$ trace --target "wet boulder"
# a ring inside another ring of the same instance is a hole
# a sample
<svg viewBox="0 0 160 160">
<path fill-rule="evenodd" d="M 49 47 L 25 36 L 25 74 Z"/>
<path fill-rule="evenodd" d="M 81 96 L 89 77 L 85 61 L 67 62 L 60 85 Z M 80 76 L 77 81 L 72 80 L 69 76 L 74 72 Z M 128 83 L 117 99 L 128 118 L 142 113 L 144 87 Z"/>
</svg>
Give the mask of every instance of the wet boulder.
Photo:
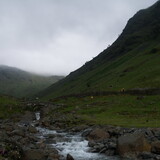
<svg viewBox="0 0 160 160">
<path fill-rule="evenodd" d="M 90 133 L 92 130 L 91 128 L 88 128 L 84 130 L 81 135 L 83 136 L 81 137 L 87 137 Z"/>
<path fill-rule="evenodd" d="M 69 154 L 67 154 L 66 160 L 74 160 L 74 158 Z"/>
</svg>

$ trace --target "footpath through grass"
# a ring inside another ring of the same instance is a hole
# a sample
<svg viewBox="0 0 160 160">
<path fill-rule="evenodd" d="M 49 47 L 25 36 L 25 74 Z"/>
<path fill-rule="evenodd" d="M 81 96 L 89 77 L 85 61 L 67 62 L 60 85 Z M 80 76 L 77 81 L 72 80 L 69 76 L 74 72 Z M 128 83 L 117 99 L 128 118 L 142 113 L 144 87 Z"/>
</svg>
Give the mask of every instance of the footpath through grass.
<svg viewBox="0 0 160 160">
<path fill-rule="evenodd" d="M 64 104 L 65 107 L 60 108 L 55 112 L 63 114 L 68 115 L 72 114 L 77 116 L 92 124 L 113 125 L 129 127 L 160 127 L 160 95 L 154 96 L 144 96 L 122 95 L 111 95 L 109 96 L 90 96 L 81 98 L 77 98 L 73 97 L 65 98 L 53 101 L 55 103 Z"/>
</svg>

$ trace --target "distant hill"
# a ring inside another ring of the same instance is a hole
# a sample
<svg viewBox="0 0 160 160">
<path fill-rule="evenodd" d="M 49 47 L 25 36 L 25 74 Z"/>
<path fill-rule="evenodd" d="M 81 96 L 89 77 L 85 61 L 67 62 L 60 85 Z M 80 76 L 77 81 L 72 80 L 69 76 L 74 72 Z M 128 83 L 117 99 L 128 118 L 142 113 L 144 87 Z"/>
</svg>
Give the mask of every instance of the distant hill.
<svg viewBox="0 0 160 160">
<path fill-rule="evenodd" d="M 134 15 L 134 17 L 129 20 L 125 28 L 122 33 L 114 43 L 110 47 L 106 49 L 96 57 L 92 60 L 87 63 L 77 70 L 71 73 L 64 79 L 52 85 L 44 91 L 39 93 L 39 96 L 46 98 L 52 98 L 64 95 L 80 93 L 92 92 L 111 91 L 118 91 L 122 89 L 147 88 L 160 88 L 160 1 L 157 1 L 154 5 L 146 9 L 141 10 Z"/>
<path fill-rule="evenodd" d="M 42 76 L 30 73 L 16 68 L 2 65 L 0 65 L 0 94 L 4 94 L 13 96 L 18 97 L 28 97 L 33 95 L 42 90 L 46 88 L 52 84 L 63 78 L 63 76 L 52 76 L 48 77 L 46 76 Z"/>
</svg>

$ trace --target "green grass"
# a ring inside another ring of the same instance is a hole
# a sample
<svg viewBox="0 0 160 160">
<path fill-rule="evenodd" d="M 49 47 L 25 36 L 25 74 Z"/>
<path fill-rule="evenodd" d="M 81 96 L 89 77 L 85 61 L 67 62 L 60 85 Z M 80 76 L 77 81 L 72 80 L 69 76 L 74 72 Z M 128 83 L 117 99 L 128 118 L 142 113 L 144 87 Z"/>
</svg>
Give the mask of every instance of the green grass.
<svg viewBox="0 0 160 160">
<path fill-rule="evenodd" d="M 22 113 L 23 111 L 21 104 L 22 103 L 18 102 L 20 101 L 12 97 L 4 96 L 0 96 L 0 118 L 5 119 L 3 118 L 8 118 L 14 114 L 18 113 Z"/>
<path fill-rule="evenodd" d="M 112 125 L 130 127 L 160 127 L 160 96 L 146 96 L 143 98 L 139 100 L 136 96 L 125 95 L 121 95 L 115 96 L 116 95 L 113 95 L 109 96 L 102 96 L 79 98 L 71 98 L 61 99 L 53 102 L 57 103 L 61 103 L 66 105 L 67 106 L 62 108 L 55 111 L 58 113 L 64 114 L 65 115 L 73 113 L 77 115 L 87 123 L 95 124 L 108 125 Z"/>
</svg>

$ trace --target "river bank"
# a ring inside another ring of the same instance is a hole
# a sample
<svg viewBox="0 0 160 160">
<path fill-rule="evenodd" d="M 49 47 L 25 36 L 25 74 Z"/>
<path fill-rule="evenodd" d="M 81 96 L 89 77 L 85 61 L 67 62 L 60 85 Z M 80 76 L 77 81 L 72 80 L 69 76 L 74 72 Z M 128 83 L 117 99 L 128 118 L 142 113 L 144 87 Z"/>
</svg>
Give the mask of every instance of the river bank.
<svg viewBox="0 0 160 160">
<path fill-rule="evenodd" d="M 127 158 L 132 159 L 137 159 L 160 160 L 160 128 L 128 128 L 112 126 L 89 125 L 85 124 L 66 127 L 62 122 L 59 122 L 59 119 L 45 117 L 48 109 L 46 107 L 44 111 L 42 108 L 39 114 L 27 111 L 24 115 L 20 116 L 15 116 L 8 120 L 0 120 L 1 125 L 0 134 L 1 139 L 0 142 L 0 151 L 1 159 L 14 160 L 66 160 L 64 159 L 70 160 L 71 159 L 80 160 L 84 159 L 89 160 L 98 160 L 99 158 L 102 160 L 123 159 Z M 65 124 L 65 121 L 64 115 L 60 117 Z M 40 113 L 42 115 L 40 118 Z"/>
<path fill-rule="evenodd" d="M 115 157 L 108 157 L 99 153 L 93 152 L 90 149 L 88 142 L 84 136 L 82 136 L 83 130 L 75 130 L 76 128 L 72 130 L 60 129 L 56 128 L 56 126 L 48 126 L 47 128 L 43 126 L 43 119 L 40 119 L 40 113 L 26 112 L 23 116 L 19 117 L 13 117 L 20 120 L 15 122 L 14 123 L 13 119 L 3 120 L 0 121 L 0 138 L 1 136 L 0 145 L 0 151 L 1 159 L 4 160 L 60 160 L 71 160 L 75 159 L 80 160 L 84 159 L 89 160 L 98 160 L 99 158 L 103 160 L 115 160 L 119 158 Z"/>
</svg>

